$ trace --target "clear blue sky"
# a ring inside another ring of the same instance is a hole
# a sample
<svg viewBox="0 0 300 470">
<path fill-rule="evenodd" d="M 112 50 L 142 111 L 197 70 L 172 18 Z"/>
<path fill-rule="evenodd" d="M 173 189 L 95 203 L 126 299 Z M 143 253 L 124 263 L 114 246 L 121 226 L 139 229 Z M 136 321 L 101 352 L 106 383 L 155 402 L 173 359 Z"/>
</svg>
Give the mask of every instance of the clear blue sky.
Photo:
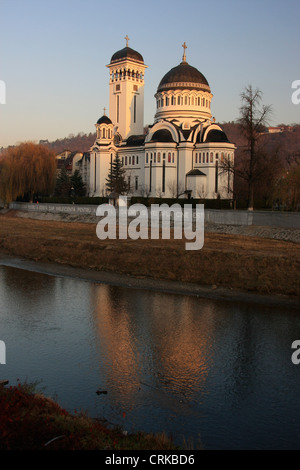
<svg viewBox="0 0 300 470">
<path fill-rule="evenodd" d="M 145 124 L 152 124 L 155 111 L 154 94 L 163 75 L 180 62 L 182 57 L 182 45 L 185 40 L 188 47 L 186 52 L 188 62 L 202 72 L 208 80 L 213 94 L 212 112 L 218 122 L 234 120 L 239 116 L 240 94 L 248 84 L 263 91 L 263 103 L 273 105 L 273 115 L 271 125 L 300 122 L 300 105 L 293 105 L 291 99 L 292 92 L 291 83 L 295 80 L 300 80 L 300 0 L 222 0 L 207 1 L 199 0 L 153 0 L 149 1 L 123 0 L 106 1 L 94 0 L 0 0 L 0 79 L 6 83 L 6 105 L 0 104 L 0 147 L 27 140 L 47 139 L 52 140 L 81 132 L 95 132 L 94 124 L 103 113 L 103 108 L 109 109 L 108 86 L 109 73 L 106 67 L 113 53 L 124 47 L 126 33 L 130 38 L 129 46 L 142 54 L 148 67 L 145 76 Z"/>
</svg>

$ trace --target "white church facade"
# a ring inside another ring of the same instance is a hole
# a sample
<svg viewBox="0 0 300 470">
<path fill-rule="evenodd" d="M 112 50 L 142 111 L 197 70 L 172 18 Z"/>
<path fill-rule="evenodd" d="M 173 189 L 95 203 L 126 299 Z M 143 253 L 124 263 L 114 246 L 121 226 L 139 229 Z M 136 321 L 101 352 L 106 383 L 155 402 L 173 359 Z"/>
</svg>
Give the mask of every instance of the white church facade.
<svg viewBox="0 0 300 470">
<path fill-rule="evenodd" d="M 113 161 L 118 155 L 126 171 L 126 177 L 130 185 L 129 195 L 172 198 L 177 197 L 210 198 L 231 199 L 233 182 L 230 173 L 220 169 L 223 161 L 230 161 L 233 165 L 235 145 L 229 142 L 226 135 L 212 117 L 211 112 L 212 95 L 209 84 L 203 74 L 187 63 L 184 43 L 184 51 L 181 63 L 165 74 L 159 84 L 155 95 L 156 103 L 156 112 L 153 123 L 144 133 L 144 76 L 146 68 L 142 55 L 128 46 L 128 36 L 126 47 L 116 52 L 107 66 L 109 70 L 109 116 L 105 114 L 96 122 L 96 139 L 90 150 L 89 196 L 107 196 L 106 179 Z"/>
</svg>

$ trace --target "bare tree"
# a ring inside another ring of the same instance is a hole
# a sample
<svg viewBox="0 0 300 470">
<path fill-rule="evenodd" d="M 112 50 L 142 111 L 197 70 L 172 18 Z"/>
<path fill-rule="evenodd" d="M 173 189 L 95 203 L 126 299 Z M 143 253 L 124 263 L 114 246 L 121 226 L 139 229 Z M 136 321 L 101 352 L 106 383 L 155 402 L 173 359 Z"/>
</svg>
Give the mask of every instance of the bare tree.
<svg viewBox="0 0 300 470">
<path fill-rule="evenodd" d="M 178 193 L 177 189 L 177 185 L 175 181 L 173 181 L 168 184 L 168 188 L 171 194 L 172 199 L 173 198 L 176 198 Z"/>
<path fill-rule="evenodd" d="M 202 185 L 197 188 L 196 194 L 201 200 L 205 200 L 207 197 L 208 196 L 208 192 L 206 186 L 203 185 L 205 184 L 200 184 Z"/>
<path fill-rule="evenodd" d="M 177 182 L 173 180 L 173 181 L 168 184 L 168 188 L 171 194 L 172 199 L 173 198 L 177 198 L 184 193 L 184 189 L 183 185 L 177 183 Z"/>
<path fill-rule="evenodd" d="M 246 180 L 248 185 L 248 210 L 253 210 L 254 200 L 254 190 L 256 181 L 265 170 L 264 160 L 266 156 L 263 147 L 258 144 L 262 134 L 261 132 L 264 127 L 268 125 L 268 120 L 271 114 L 272 109 L 270 105 L 261 105 L 262 94 L 261 91 L 257 89 L 254 90 L 250 84 L 241 94 L 242 104 L 240 110 L 240 119 L 238 120 L 242 132 L 246 139 L 246 145 L 244 149 L 245 157 L 243 163 L 243 167 L 239 169 L 240 176 Z"/>
<path fill-rule="evenodd" d="M 139 190 L 139 195 L 140 193 L 141 197 L 144 197 L 149 198 L 150 194 L 150 190 L 149 186 L 144 185 L 140 185 Z"/>
</svg>

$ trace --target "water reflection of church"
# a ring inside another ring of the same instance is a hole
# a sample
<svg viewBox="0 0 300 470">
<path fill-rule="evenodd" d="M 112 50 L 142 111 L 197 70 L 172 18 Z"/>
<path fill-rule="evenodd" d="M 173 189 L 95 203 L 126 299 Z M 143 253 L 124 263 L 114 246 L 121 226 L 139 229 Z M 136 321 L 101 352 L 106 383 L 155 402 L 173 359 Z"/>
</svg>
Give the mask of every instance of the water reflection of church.
<svg viewBox="0 0 300 470">
<path fill-rule="evenodd" d="M 173 68 L 164 75 L 159 84 L 155 95 L 156 103 L 156 111 L 153 124 L 144 133 L 144 74 L 147 67 L 141 54 L 128 46 L 128 39 L 126 35 L 126 46 L 112 55 L 110 62 L 107 66 L 109 70 L 109 117 L 105 114 L 96 122 L 97 137 L 90 151 L 90 177 L 89 186 L 90 196 L 103 196 L 106 190 L 106 180 L 110 166 L 117 154 L 122 160 L 131 189 L 131 194 L 158 197 L 173 197 L 190 195 L 195 198 L 229 198 L 232 190 L 232 181 L 229 174 L 220 170 L 223 161 L 234 161 L 234 144 L 229 142 L 226 135 L 212 117 L 211 110 L 212 95 L 209 84 L 204 75 L 194 67 L 188 64 L 186 56 L 186 44 L 183 44 L 184 51 L 181 63 Z"/>
<path fill-rule="evenodd" d="M 180 297 L 159 293 L 124 289 L 118 287 L 101 285 L 93 287 L 93 299 L 94 321 L 98 338 L 101 345 L 101 357 L 99 362 L 100 376 L 103 381 L 102 386 L 109 390 L 108 397 L 112 406 L 123 406 L 127 411 L 137 406 L 137 400 L 141 399 L 148 390 L 154 394 L 159 405 L 172 409 L 182 399 L 187 404 L 194 399 L 204 387 L 207 378 L 210 349 L 209 339 L 214 333 L 214 323 L 206 320 L 200 324 L 197 320 L 198 314 L 193 298 L 184 296 Z M 169 402 L 161 403 L 165 398 L 165 393 L 169 394 Z M 203 305 L 203 313 L 210 306 Z M 203 317 L 209 320 L 210 314 Z"/>
</svg>

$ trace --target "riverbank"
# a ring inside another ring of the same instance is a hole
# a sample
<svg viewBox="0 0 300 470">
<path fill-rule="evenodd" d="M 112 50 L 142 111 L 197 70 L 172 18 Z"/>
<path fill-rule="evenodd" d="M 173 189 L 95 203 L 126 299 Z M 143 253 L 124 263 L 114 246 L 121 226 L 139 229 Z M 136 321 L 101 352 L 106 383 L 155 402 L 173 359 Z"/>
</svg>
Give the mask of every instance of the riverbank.
<svg viewBox="0 0 300 470">
<path fill-rule="evenodd" d="M 2 260 L 15 259 L 15 264 L 21 258 L 29 264 L 33 262 L 40 268 L 54 273 L 56 265 L 57 271 L 93 280 L 126 284 L 132 287 L 153 288 L 157 287 L 182 293 L 187 292 L 216 298 L 243 299 L 252 298 L 262 302 L 272 298 L 274 303 L 289 302 L 299 302 L 300 298 L 299 271 L 300 245 L 294 242 L 240 234 L 205 231 L 205 239 L 203 249 L 196 251 L 185 251 L 185 240 L 99 240 L 96 235 L 96 227 L 95 223 L 73 222 L 66 222 L 55 220 L 37 220 L 18 216 L 14 211 L 0 215 L 0 253 Z"/>
<path fill-rule="evenodd" d="M 0 433 L 0 450 L 174 450 L 179 449 L 164 434 L 158 435 L 140 433 L 128 434 L 120 429 L 111 429 L 102 421 L 89 418 L 86 414 L 75 412 L 70 414 L 51 399 L 35 392 L 34 387 L 24 384 L 12 387 L 0 385 L 0 406 L 1 410 Z"/>
</svg>

